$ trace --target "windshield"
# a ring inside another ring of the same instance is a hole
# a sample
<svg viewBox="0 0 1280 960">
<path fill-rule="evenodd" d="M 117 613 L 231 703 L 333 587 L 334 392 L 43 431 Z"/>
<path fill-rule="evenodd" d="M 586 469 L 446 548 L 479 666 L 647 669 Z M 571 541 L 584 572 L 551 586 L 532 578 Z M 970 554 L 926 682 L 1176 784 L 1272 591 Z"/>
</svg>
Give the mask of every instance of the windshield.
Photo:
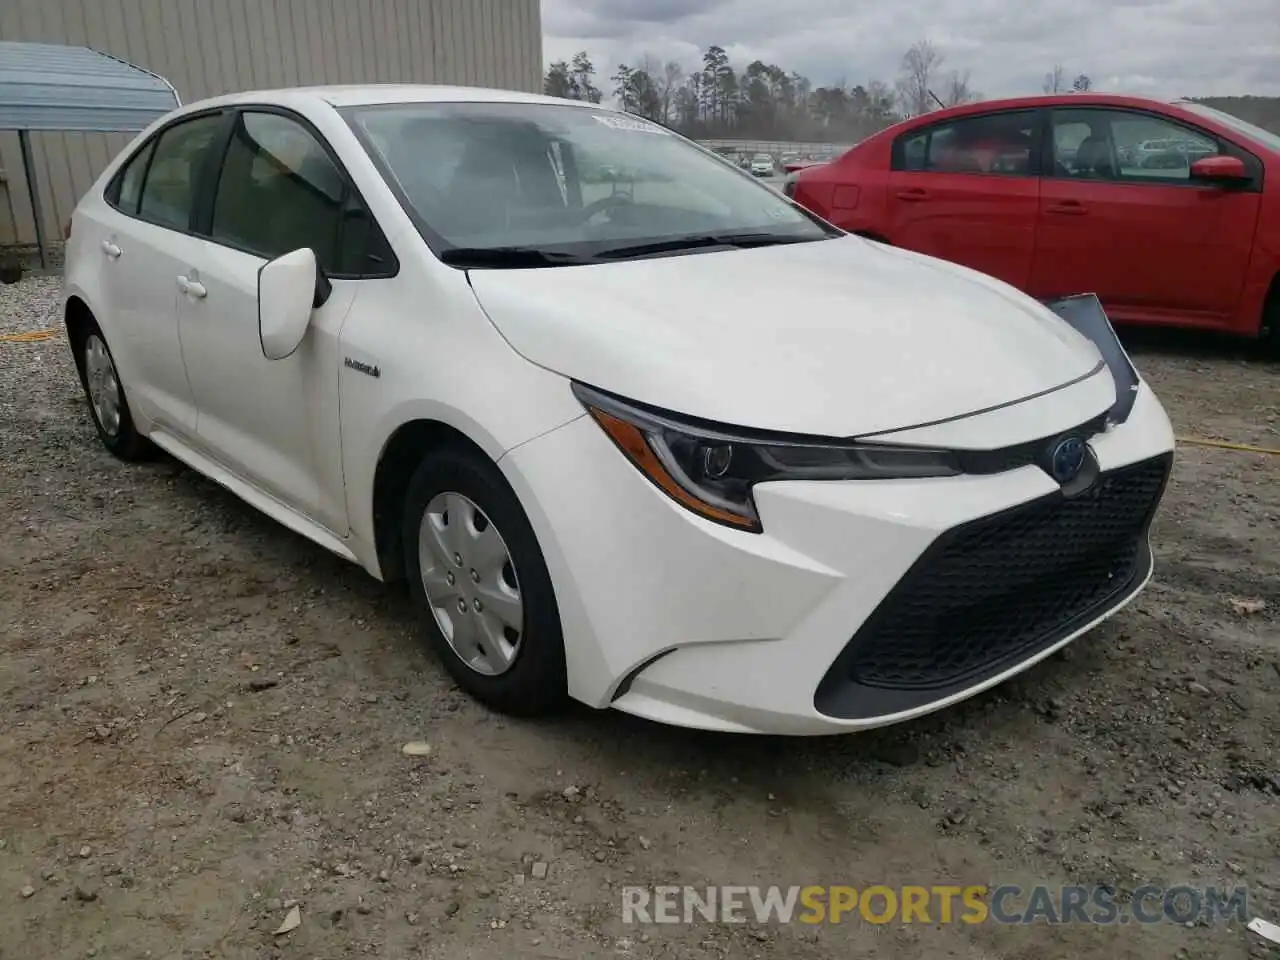
<svg viewBox="0 0 1280 960">
<path fill-rule="evenodd" d="M 554 266 L 605 257 L 647 256 L 739 245 L 821 240 L 840 234 L 756 180 L 662 126 L 616 112 L 564 104 L 473 102 L 451 103 L 429 102 L 355 107 L 343 112 L 434 251 L 449 263 L 465 266 L 542 266 L 539 255 L 556 254 Z M 516 252 L 520 258 L 504 262 L 494 252 Z"/>
<path fill-rule="evenodd" d="M 1256 142 L 1272 150 L 1280 152 L 1280 136 L 1225 112 L 1198 103 L 1182 101 L 1179 105 L 1186 109 L 1217 120 L 1252 139 Z"/>
</svg>

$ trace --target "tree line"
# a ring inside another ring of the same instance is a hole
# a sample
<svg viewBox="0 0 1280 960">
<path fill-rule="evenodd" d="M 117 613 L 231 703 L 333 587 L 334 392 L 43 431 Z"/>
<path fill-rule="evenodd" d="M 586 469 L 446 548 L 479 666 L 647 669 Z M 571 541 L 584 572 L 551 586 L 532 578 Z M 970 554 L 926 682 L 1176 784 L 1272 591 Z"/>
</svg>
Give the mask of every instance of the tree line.
<svg viewBox="0 0 1280 960">
<path fill-rule="evenodd" d="M 982 94 L 973 88 L 969 70 L 947 69 L 944 53 L 929 41 L 918 41 L 903 54 L 898 75 L 892 83 L 874 79 L 853 85 L 845 81 L 815 87 L 805 75 L 757 59 L 740 69 L 732 64 L 723 46 L 708 46 L 699 68 L 689 72 L 683 64 L 646 55 L 634 64 L 619 64 L 611 77 L 601 77 L 586 50 L 550 65 L 543 82 L 548 95 L 600 103 L 608 94 L 625 110 L 667 125 L 696 138 L 729 137 L 774 140 L 854 142 L 906 116 L 914 116 L 938 108 L 982 99 Z M 1045 82 L 1065 83 L 1065 73 L 1058 65 Z M 1082 75 L 1074 80 L 1075 89 L 1090 89 L 1089 77 Z"/>
</svg>

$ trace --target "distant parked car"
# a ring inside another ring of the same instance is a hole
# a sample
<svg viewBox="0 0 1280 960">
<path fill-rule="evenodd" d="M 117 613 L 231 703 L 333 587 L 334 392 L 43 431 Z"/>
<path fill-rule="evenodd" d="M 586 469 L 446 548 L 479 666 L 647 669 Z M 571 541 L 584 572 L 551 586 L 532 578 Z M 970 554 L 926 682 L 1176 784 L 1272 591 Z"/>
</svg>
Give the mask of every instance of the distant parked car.
<svg viewBox="0 0 1280 960">
<path fill-rule="evenodd" d="M 798 202 L 848 231 L 975 268 L 1043 299 L 1084 292 L 1096 293 L 1116 323 L 1196 327 L 1273 340 L 1280 348 L 1280 136 L 1198 103 L 1098 94 L 1075 94 L 1032 97 L 964 105 L 906 120 L 867 139 L 831 163 L 799 171 L 785 189 Z"/>
<path fill-rule="evenodd" d="M 773 176 L 775 172 L 775 166 L 773 158 L 769 154 L 759 153 L 751 159 L 750 171 L 753 175 L 758 177 Z"/>
</svg>

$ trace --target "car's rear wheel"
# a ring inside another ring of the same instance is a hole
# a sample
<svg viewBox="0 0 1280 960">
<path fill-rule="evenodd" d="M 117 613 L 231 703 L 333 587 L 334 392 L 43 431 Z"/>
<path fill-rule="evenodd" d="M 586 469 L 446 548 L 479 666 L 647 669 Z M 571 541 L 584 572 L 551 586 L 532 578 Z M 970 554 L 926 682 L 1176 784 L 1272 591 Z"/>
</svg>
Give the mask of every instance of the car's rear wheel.
<svg viewBox="0 0 1280 960">
<path fill-rule="evenodd" d="M 1272 282 L 1263 308 L 1262 325 L 1265 331 L 1264 344 L 1266 351 L 1272 358 L 1280 359 L 1280 274 Z"/>
<path fill-rule="evenodd" d="M 138 433 L 132 417 L 126 393 L 117 371 L 113 356 L 98 325 L 91 320 L 79 332 L 76 352 L 82 384 L 97 433 L 104 446 L 115 456 L 128 462 L 145 458 L 150 451 L 149 443 Z"/>
<path fill-rule="evenodd" d="M 409 589 L 421 614 L 430 642 L 458 684 L 477 699 L 501 713 L 529 716 L 553 713 L 567 701 L 565 655 L 559 614 L 549 572 L 531 525 L 515 495 L 496 466 L 480 453 L 448 446 L 427 454 L 410 481 L 403 515 L 403 540 Z"/>
</svg>

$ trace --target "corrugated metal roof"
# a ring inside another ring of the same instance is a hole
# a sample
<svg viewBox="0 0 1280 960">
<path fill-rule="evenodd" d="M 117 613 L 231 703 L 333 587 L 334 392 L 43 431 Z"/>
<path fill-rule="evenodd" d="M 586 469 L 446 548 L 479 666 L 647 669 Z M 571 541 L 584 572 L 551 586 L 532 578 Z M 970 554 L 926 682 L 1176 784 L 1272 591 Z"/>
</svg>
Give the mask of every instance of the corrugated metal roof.
<svg viewBox="0 0 1280 960">
<path fill-rule="evenodd" d="M 86 47 L 0 41 L 0 130 L 46 130 L 112 132 L 137 132 L 181 103 L 168 81 L 139 67 Z"/>
</svg>

